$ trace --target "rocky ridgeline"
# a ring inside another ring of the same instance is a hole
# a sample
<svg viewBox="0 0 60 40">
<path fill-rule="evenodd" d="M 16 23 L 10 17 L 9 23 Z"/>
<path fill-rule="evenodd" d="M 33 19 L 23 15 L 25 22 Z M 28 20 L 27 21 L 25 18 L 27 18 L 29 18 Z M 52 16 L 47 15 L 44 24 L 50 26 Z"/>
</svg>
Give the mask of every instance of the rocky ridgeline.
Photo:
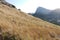
<svg viewBox="0 0 60 40">
<path fill-rule="evenodd" d="M 0 4 L 3 4 L 13 8 L 17 8 L 15 6 L 9 3 L 4 0 L 0 0 Z"/>
</svg>

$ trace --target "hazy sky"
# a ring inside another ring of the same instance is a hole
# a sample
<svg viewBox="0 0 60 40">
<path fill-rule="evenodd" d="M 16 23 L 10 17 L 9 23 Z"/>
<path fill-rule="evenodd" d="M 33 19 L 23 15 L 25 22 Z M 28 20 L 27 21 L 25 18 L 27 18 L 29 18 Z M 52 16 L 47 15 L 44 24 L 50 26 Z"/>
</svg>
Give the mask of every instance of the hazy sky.
<svg viewBox="0 0 60 40">
<path fill-rule="evenodd" d="M 53 9 L 60 8 L 60 0 L 6 0 L 9 2 L 12 4 L 13 4 L 18 8 L 19 8 L 23 11 L 28 13 L 29 12 L 35 12 L 37 7 L 41 6 L 42 7 L 53 10 Z"/>
</svg>

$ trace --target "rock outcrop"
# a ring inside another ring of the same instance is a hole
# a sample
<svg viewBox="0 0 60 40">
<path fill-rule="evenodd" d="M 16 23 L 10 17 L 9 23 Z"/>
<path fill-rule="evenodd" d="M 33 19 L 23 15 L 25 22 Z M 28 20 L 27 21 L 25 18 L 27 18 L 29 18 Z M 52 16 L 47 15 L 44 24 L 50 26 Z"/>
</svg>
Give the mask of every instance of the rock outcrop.
<svg viewBox="0 0 60 40">
<path fill-rule="evenodd" d="M 15 6 L 9 3 L 4 0 L 0 0 L 0 4 L 3 4 L 13 8 L 17 8 Z"/>
</svg>

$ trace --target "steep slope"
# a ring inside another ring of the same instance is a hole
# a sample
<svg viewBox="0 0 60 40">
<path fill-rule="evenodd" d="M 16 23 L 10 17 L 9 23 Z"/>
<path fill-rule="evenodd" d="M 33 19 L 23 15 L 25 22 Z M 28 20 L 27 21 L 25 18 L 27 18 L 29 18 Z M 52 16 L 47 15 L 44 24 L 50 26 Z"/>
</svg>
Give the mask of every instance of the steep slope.
<svg viewBox="0 0 60 40">
<path fill-rule="evenodd" d="M 16 10 L 18 9 L 11 8 L 5 5 L 1 4 L 0 7 L 0 40 L 60 40 L 60 26 L 55 25 L 44 21 L 40 19 L 34 17 L 30 15 L 26 14 L 23 12 Z"/>
<path fill-rule="evenodd" d="M 42 7 L 38 7 L 35 13 L 34 14 L 30 14 L 32 15 L 39 18 L 44 19 L 42 20 L 47 20 L 47 18 L 48 14 L 52 11 L 50 10 Z"/>
<path fill-rule="evenodd" d="M 50 13 L 48 12 L 52 11 L 42 7 L 38 7 L 36 11 L 33 15 L 40 18 L 48 14 Z"/>
<path fill-rule="evenodd" d="M 35 13 L 40 14 L 48 14 L 51 10 L 41 7 L 38 7 Z"/>
</svg>

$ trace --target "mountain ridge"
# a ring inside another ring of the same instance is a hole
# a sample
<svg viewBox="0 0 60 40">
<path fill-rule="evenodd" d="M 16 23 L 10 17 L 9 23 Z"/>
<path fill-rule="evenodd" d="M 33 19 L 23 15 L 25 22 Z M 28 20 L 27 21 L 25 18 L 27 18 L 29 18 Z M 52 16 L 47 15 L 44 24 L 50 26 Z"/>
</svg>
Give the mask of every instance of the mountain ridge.
<svg viewBox="0 0 60 40">
<path fill-rule="evenodd" d="M 52 10 L 50 10 L 42 7 L 38 7 L 35 13 L 47 14 Z"/>
<path fill-rule="evenodd" d="M 0 4 L 3 4 L 8 6 L 12 8 L 17 8 L 15 6 L 9 3 L 5 0 L 0 0 Z"/>
<path fill-rule="evenodd" d="M 38 7 L 35 13 L 34 14 L 30 14 L 38 18 L 40 18 L 44 20 L 52 23 L 58 25 L 60 25 L 60 20 L 59 22 L 60 18 L 59 19 L 60 16 L 60 9 L 58 8 L 54 10 L 45 11 L 47 10 L 49 10 L 42 7 Z"/>
</svg>

